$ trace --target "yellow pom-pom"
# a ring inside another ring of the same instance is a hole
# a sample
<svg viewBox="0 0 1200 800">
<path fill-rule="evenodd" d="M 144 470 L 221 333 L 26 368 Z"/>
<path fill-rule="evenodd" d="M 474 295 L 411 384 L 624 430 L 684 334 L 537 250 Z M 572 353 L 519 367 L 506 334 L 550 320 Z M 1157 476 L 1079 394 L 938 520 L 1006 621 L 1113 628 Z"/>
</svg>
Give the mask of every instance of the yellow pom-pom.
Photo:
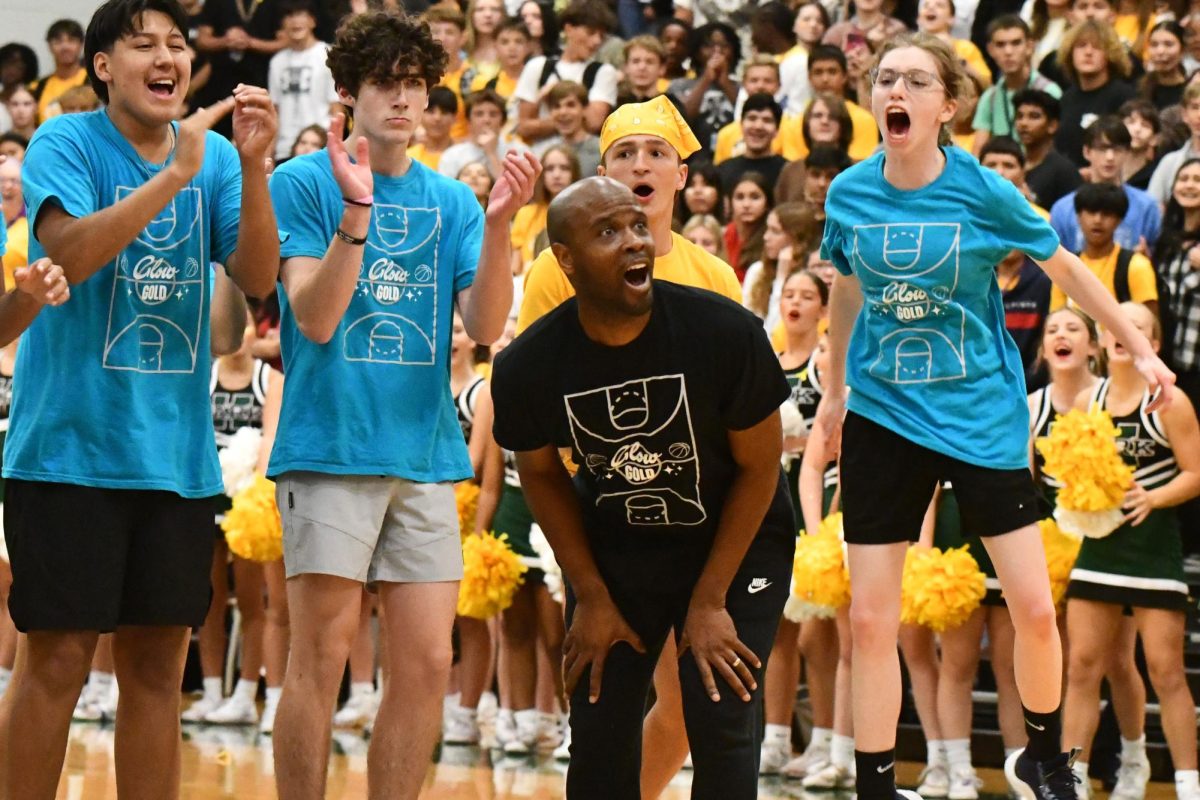
<svg viewBox="0 0 1200 800">
<path fill-rule="evenodd" d="M 794 561 L 791 594 L 785 606 L 784 615 L 795 623 L 817 618 L 830 618 L 850 601 L 850 583 L 840 536 L 840 513 L 831 516 L 822 522 L 818 533 L 810 535 L 805 534 L 798 537 Z"/>
<path fill-rule="evenodd" d="M 233 497 L 231 510 L 226 513 L 221 523 L 230 552 L 244 559 L 260 562 L 274 561 L 282 558 L 282 525 L 275 497 L 275 484 L 261 475 L 256 475 L 252 483 Z"/>
<path fill-rule="evenodd" d="M 1121 460 L 1116 438 L 1120 432 L 1107 412 L 1098 409 L 1087 412 L 1074 409 L 1055 421 L 1048 436 L 1036 439 L 1036 446 L 1045 459 L 1044 471 L 1064 484 L 1057 494 L 1057 502 L 1062 508 L 1073 511 L 1102 511 L 1118 508 L 1132 481 L 1133 469 Z"/>
<path fill-rule="evenodd" d="M 480 486 L 471 480 L 458 482 L 455 486 L 455 494 L 460 526 L 460 536 L 464 539 L 475 532 L 477 511 L 480 492 Z"/>
<path fill-rule="evenodd" d="M 464 576 L 461 583 L 457 607 L 458 615 L 479 619 L 489 619 L 509 607 L 519 586 L 523 584 L 527 567 L 508 545 L 506 535 L 481 534 L 469 536 L 463 540 Z"/>
<path fill-rule="evenodd" d="M 908 624 L 919 624 L 938 632 L 957 627 L 964 623 L 979 606 L 986 593 L 985 576 L 965 546 L 944 551 L 937 548 L 910 547 L 906 555 L 902 586 L 901 621 Z"/>
<path fill-rule="evenodd" d="M 1044 547 L 1053 600 L 1056 605 L 1062 601 L 1068 585 L 1071 571 L 1081 547 L 1081 539 L 1064 534 L 1054 520 L 1049 518 L 1039 521 L 1039 526 Z"/>
</svg>

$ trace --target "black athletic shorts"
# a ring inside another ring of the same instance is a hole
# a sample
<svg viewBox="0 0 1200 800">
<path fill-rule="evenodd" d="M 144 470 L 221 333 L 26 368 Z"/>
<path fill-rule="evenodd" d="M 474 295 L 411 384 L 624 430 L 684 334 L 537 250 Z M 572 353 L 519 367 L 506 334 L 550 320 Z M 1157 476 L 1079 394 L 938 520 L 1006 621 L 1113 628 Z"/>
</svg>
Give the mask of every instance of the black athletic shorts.
<svg viewBox="0 0 1200 800">
<path fill-rule="evenodd" d="M 6 486 L 4 529 L 14 578 L 8 608 L 19 631 L 72 630 L 113 631 L 120 625 L 199 626 L 204 620 L 211 597 L 212 530 L 215 507 L 213 498 L 189 499 L 167 491 L 93 488 L 79 485 L 9 479 Z"/>
<path fill-rule="evenodd" d="M 1037 522 L 1041 517 L 1036 489 L 1029 469 L 1001 470 L 972 465 L 922 446 L 858 414 L 848 412 L 843 425 L 840 470 L 845 541 L 852 544 L 885 544 L 917 540 L 925 514 L 937 483 L 951 480 L 960 511 L 963 535 L 986 537 L 1007 533 Z"/>
</svg>

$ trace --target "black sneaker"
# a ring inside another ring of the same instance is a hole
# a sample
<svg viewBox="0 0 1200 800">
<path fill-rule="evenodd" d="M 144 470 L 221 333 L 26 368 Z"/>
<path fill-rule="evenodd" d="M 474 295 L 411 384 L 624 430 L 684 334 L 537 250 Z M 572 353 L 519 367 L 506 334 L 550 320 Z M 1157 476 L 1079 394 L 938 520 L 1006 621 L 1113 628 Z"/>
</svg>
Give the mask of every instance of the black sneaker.
<svg viewBox="0 0 1200 800">
<path fill-rule="evenodd" d="M 1076 786 L 1079 781 L 1072 768 L 1075 760 L 1080 751 L 1076 749 L 1068 753 L 1062 753 L 1044 762 L 1038 762 L 1027 756 L 1023 749 L 1010 755 L 1005 762 L 1005 775 L 1012 791 L 1019 800 L 1077 800 Z"/>
</svg>

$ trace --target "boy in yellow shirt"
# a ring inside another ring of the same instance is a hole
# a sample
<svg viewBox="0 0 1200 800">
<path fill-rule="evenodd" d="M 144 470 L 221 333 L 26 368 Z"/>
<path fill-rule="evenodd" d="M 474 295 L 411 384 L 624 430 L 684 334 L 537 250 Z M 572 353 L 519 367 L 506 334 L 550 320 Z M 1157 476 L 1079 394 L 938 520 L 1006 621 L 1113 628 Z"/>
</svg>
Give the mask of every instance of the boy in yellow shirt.
<svg viewBox="0 0 1200 800">
<path fill-rule="evenodd" d="M 826 92 L 844 98 L 848 79 L 848 67 L 845 54 L 837 47 L 823 44 L 814 47 L 809 55 L 808 66 L 809 81 L 813 95 Z M 870 111 L 848 100 L 846 105 L 852 124 L 852 136 L 848 154 L 855 161 L 863 160 L 873 153 L 879 141 L 878 126 Z M 788 161 L 801 160 L 807 156 L 808 149 L 802 134 L 804 108 L 789 109 L 783 118 L 778 136 L 782 148 L 781 153 Z"/>
<path fill-rule="evenodd" d="M 83 85 L 88 81 L 86 71 L 81 63 L 84 41 L 84 33 L 81 24 L 71 19 L 59 19 L 49 27 L 46 38 L 47 44 L 55 60 L 55 72 L 41 78 L 30 86 L 37 103 L 37 118 L 39 124 L 59 112 L 55 102 L 68 90 Z"/>
</svg>

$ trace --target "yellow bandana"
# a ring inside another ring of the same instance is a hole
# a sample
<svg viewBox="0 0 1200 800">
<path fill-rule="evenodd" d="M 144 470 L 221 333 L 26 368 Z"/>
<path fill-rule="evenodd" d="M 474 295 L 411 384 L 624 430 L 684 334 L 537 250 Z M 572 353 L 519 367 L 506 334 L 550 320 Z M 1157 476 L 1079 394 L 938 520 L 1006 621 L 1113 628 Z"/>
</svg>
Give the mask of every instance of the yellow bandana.
<svg viewBox="0 0 1200 800">
<path fill-rule="evenodd" d="M 682 159 L 686 159 L 702 147 L 685 120 L 674 105 L 663 95 L 648 101 L 622 105 L 606 118 L 600 136 L 600 151 L 602 155 L 619 139 L 632 135 L 650 135 L 660 137 L 673 147 Z"/>
</svg>

